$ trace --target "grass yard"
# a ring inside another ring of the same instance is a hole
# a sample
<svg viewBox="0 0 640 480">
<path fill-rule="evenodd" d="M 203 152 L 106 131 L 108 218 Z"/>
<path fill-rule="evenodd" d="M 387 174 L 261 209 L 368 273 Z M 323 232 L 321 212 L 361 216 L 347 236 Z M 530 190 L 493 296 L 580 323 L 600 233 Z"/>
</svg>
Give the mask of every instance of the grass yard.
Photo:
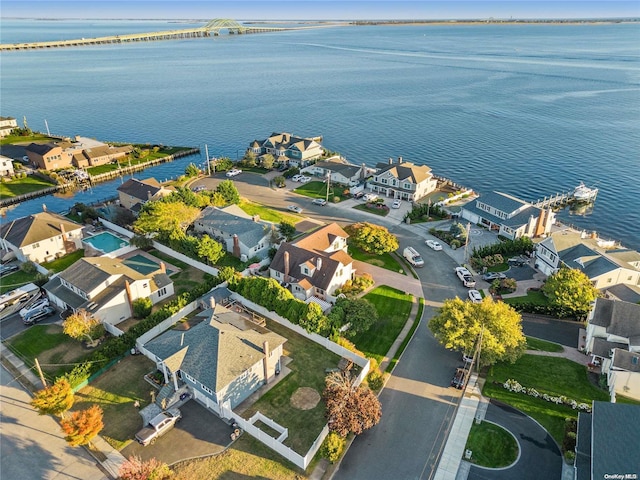
<svg viewBox="0 0 640 480">
<path fill-rule="evenodd" d="M 12 180 L 0 183 L 0 199 L 8 198 L 40 190 L 54 186 L 55 184 L 34 175 L 30 175 L 24 178 Z"/>
<path fill-rule="evenodd" d="M 507 304 L 514 305 L 524 303 L 530 303 L 538 305 L 548 305 L 548 300 L 546 296 L 540 291 L 533 291 L 529 290 L 525 296 L 506 298 L 502 300 Z"/>
<path fill-rule="evenodd" d="M 527 346 L 526 344 L 527 350 L 532 350 L 550 352 L 560 352 L 564 351 L 563 346 L 559 344 L 543 340 L 532 337 L 526 337 Z"/>
<path fill-rule="evenodd" d="M 249 418 L 254 412 L 259 411 L 289 430 L 289 436 L 284 443 L 299 453 L 304 455 L 312 445 L 326 423 L 324 402 L 320 401 L 317 406 L 309 410 L 299 410 L 293 407 L 290 402 L 291 397 L 296 390 L 301 387 L 311 387 L 321 394 L 325 387 L 326 368 L 336 368 L 340 359 L 339 356 L 298 334 L 272 321 L 267 320 L 267 328 L 285 337 L 287 341 L 284 345 L 284 354 L 293 360 L 286 366 L 292 371 L 287 376 L 260 398 L 257 402 L 242 413 L 243 418 Z"/>
<path fill-rule="evenodd" d="M 144 380 L 144 375 L 155 368 L 155 364 L 143 355 L 126 357 L 75 394 L 75 401 L 72 411 L 85 409 L 94 404 L 100 405 L 104 412 L 104 428 L 100 433 L 110 445 L 119 451 L 133 440 L 135 433 L 142 428 L 142 418 L 134 404 L 136 400 L 140 402 L 140 409 L 150 404 L 150 392 L 155 389 Z"/>
<path fill-rule="evenodd" d="M 243 197 L 238 205 L 243 211 L 249 215 L 259 215 L 260 219 L 266 221 L 278 224 L 284 220 L 295 225 L 300 220 L 299 216 L 292 215 L 278 211 L 266 206 L 252 202 L 244 198 Z"/>
<path fill-rule="evenodd" d="M 386 354 L 406 323 L 412 308 L 413 300 L 412 296 L 388 286 L 379 286 L 363 297 L 371 302 L 375 307 L 378 313 L 378 321 L 366 332 L 362 333 L 351 339 L 357 348 L 367 356 L 375 357 L 379 362 Z"/>
<path fill-rule="evenodd" d="M 25 273 L 21 269 L 13 273 L 2 277 L 0 284 L 0 294 L 3 294 L 8 291 L 14 290 L 14 289 L 33 281 L 34 275 Z"/>
<path fill-rule="evenodd" d="M 64 334 L 60 325 L 52 324 L 48 325 L 35 325 L 9 340 L 12 352 L 17 352 L 20 358 L 31 368 L 34 364 L 34 359 L 37 357 L 47 379 L 52 380 L 73 368 L 72 364 L 81 362 L 92 352 L 83 347 L 81 343 Z"/>
<path fill-rule="evenodd" d="M 608 401 L 609 397 L 606 391 L 600 389 L 589 382 L 586 367 L 564 358 L 550 357 L 534 355 L 524 355 L 513 364 L 499 363 L 490 368 L 483 391 L 484 395 L 500 400 L 519 409 L 536 420 L 561 444 L 564 434 L 565 418 L 570 417 L 577 418 L 577 411 L 565 405 L 559 405 L 521 393 L 510 392 L 501 385 L 509 378 L 515 379 L 526 388 L 534 388 L 539 392 L 557 396 L 564 395 L 579 402 L 591 403 L 592 400 Z"/>
<path fill-rule="evenodd" d="M 505 467 L 512 464 L 517 458 L 519 449 L 518 445 L 515 439 L 509 432 L 495 424 L 483 421 L 480 425 L 473 422 L 469 436 L 465 448 L 471 450 L 472 454 L 471 462 L 480 466 L 495 468 Z"/>
<path fill-rule="evenodd" d="M 48 270 L 55 273 L 64 271 L 67 268 L 84 256 L 84 249 L 79 249 L 62 257 L 47 263 L 43 263 L 42 266 Z"/>
<path fill-rule="evenodd" d="M 311 198 L 326 198 L 327 184 L 322 181 L 311 181 L 300 186 L 294 189 L 296 193 L 307 196 Z M 329 202 L 333 203 L 334 198 L 337 197 L 341 201 L 350 198 L 350 196 L 344 196 L 343 193 L 345 189 L 343 187 L 339 186 L 330 185 Z"/>
<path fill-rule="evenodd" d="M 40 143 L 44 143 L 57 140 L 51 137 L 39 134 L 28 135 L 30 136 L 13 135 L 9 135 L 5 137 L 0 140 L 0 144 L 4 145 L 7 144 L 23 144 L 27 145 L 33 142 Z"/>
<path fill-rule="evenodd" d="M 388 206 L 387 208 L 369 207 L 368 204 L 359 204 L 351 208 L 375 214 L 379 216 L 384 216 L 388 215 L 389 211 Z"/>
<path fill-rule="evenodd" d="M 509 265 L 505 262 L 503 263 L 498 264 L 488 267 L 487 268 L 487 272 L 504 272 L 508 270 L 509 269 Z"/>
<path fill-rule="evenodd" d="M 183 147 L 164 147 L 157 152 L 150 151 L 145 157 L 135 158 L 131 155 L 130 155 L 122 159 L 119 159 L 117 163 L 110 163 L 94 167 L 88 168 L 87 171 L 90 175 L 97 175 L 111 171 L 118 170 L 120 166 L 125 167 L 142 164 L 171 155 L 183 150 L 188 150 L 191 148 Z M 147 145 L 136 145 L 143 150 L 149 149 Z"/>
<path fill-rule="evenodd" d="M 204 277 L 206 273 L 194 267 L 188 266 L 179 272 L 171 275 L 170 277 L 174 284 L 175 296 L 191 290 L 196 286 L 203 283 Z"/>
<path fill-rule="evenodd" d="M 376 266 L 395 272 L 404 273 L 404 268 L 391 253 L 386 253 L 382 255 L 367 253 L 356 247 L 349 245 L 348 251 L 351 257 L 355 260 L 361 261 Z"/>
</svg>

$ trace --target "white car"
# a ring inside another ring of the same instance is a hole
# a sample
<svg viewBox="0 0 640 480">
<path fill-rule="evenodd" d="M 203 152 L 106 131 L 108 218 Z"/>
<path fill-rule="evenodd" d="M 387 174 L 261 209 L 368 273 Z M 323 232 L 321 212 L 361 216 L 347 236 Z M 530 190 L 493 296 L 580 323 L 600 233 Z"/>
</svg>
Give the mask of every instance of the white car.
<svg viewBox="0 0 640 480">
<path fill-rule="evenodd" d="M 291 177 L 291 179 L 292 181 L 297 182 L 305 175 L 297 174 Z"/>
<path fill-rule="evenodd" d="M 401 200 L 397 200 L 399 199 L 395 200 L 394 201 L 392 204 L 392 208 L 395 209 L 399 209 L 401 205 Z"/>
<path fill-rule="evenodd" d="M 314 199 L 312 203 L 316 205 L 323 206 L 324 206 L 328 203 L 327 202 L 325 199 L 317 198 L 315 199 Z"/>
<path fill-rule="evenodd" d="M 468 291 L 468 293 L 469 299 L 474 303 L 481 303 L 482 301 L 482 297 L 479 291 L 477 290 L 472 289 Z"/>
<path fill-rule="evenodd" d="M 240 174 L 241 172 L 242 174 L 242 170 L 234 168 L 233 169 L 227 172 L 226 175 L 228 177 L 232 177 Z"/>
<path fill-rule="evenodd" d="M 426 242 L 425 242 L 427 246 L 436 251 L 440 251 L 442 250 L 442 246 L 438 241 L 432 240 L 426 240 Z"/>
<path fill-rule="evenodd" d="M 364 195 L 363 200 L 366 202 L 372 202 L 378 199 L 377 195 L 370 193 Z"/>
<path fill-rule="evenodd" d="M 33 313 L 44 308 L 49 306 L 49 302 L 48 298 L 41 298 L 32 304 L 26 307 L 21 309 L 19 313 L 23 319 L 29 316 Z"/>
<path fill-rule="evenodd" d="M 312 177 L 305 176 L 301 176 L 298 181 L 301 183 L 306 183 L 312 180 Z"/>
<path fill-rule="evenodd" d="M 294 205 L 289 205 L 287 208 L 288 210 L 298 214 L 301 214 L 303 209 L 298 206 Z"/>
</svg>

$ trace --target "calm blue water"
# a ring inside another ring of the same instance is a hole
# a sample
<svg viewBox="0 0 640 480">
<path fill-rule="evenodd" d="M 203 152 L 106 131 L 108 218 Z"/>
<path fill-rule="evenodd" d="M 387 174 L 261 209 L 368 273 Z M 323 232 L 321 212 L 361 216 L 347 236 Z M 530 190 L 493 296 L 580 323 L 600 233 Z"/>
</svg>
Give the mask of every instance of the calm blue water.
<svg viewBox="0 0 640 480">
<path fill-rule="evenodd" d="M 398 156 L 415 163 L 429 165 L 433 171 L 481 192 L 498 190 L 531 200 L 572 189 L 581 181 L 601 189 L 593 211 L 584 216 L 560 215 L 563 220 L 640 250 L 640 24 L 568 26 L 530 25 L 351 27 L 110 46 L 2 53 L 1 114 L 21 119 L 25 114 L 31 128 L 43 131 L 46 118 L 52 133 L 88 136 L 111 141 L 197 146 L 209 145 L 210 154 L 237 157 L 253 139 L 262 138 L 277 130 L 305 136 L 323 135 L 325 147 L 343 153 L 351 162 L 371 165 Z M 178 28 L 191 25 L 162 22 L 46 22 L 2 20 L 2 42 L 74 38 Z M 113 196 L 120 180 L 79 194 L 80 199 L 35 199 L 9 211 L 9 219 L 38 211 L 44 201 L 52 211 L 66 209 L 69 203 Z M 182 173 L 190 158 L 148 170 L 141 177 L 154 176 L 161 180 Z"/>
</svg>

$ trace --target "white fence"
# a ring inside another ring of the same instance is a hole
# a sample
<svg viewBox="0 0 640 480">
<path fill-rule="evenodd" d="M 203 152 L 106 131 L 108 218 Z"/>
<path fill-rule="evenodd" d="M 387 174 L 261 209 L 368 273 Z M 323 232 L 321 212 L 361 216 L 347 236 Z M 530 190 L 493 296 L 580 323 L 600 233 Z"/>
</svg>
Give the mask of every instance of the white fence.
<svg viewBox="0 0 640 480">
<path fill-rule="evenodd" d="M 193 301 L 174 314 L 140 336 L 136 341 L 136 345 L 142 352 L 142 346 L 149 341 L 159 335 L 179 321 L 183 317 L 196 310 L 198 303 L 197 301 Z"/>
<path fill-rule="evenodd" d="M 464 197 L 466 197 L 473 194 L 473 190 L 469 189 L 465 189 L 460 193 L 451 197 L 447 198 L 446 199 L 435 203 L 434 205 L 440 206 L 444 206 L 448 204 Z"/>
<path fill-rule="evenodd" d="M 126 229 L 106 220 L 102 218 L 97 219 L 107 228 L 116 232 L 128 238 L 132 238 L 135 234 L 129 230 Z"/>
<path fill-rule="evenodd" d="M 153 240 L 153 247 L 157 249 L 157 250 L 173 257 L 196 268 L 212 275 L 217 276 L 219 272 L 216 268 L 207 265 L 203 263 L 193 259 Z"/>
<path fill-rule="evenodd" d="M 103 321 L 103 325 L 106 331 L 112 335 L 118 337 L 126 333 L 115 326 Z"/>
</svg>

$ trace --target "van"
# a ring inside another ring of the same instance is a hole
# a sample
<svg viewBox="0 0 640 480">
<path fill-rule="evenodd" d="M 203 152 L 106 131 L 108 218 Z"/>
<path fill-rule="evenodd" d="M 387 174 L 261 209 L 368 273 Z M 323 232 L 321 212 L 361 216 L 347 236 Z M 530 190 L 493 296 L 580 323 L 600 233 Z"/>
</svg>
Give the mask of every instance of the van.
<svg viewBox="0 0 640 480">
<path fill-rule="evenodd" d="M 409 263 L 415 267 L 421 267 L 424 265 L 424 261 L 418 252 L 414 248 L 410 247 L 406 247 L 403 252 L 404 257 Z"/>
</svg>

